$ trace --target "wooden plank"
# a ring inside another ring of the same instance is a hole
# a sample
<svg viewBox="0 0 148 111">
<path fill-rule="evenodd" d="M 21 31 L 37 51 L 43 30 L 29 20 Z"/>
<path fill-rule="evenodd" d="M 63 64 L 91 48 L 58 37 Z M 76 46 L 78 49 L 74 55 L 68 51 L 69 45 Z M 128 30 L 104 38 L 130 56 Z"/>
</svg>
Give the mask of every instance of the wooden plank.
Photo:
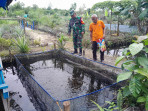
<svg viewBox="0 0 148 111">
<path fill-rule="evenodd" d="M 4 96 L 2 94 L 0 95 L 2 98 L 3 104 L 5 111 L 11 111 L 10 108 L 10 99 L 5 99 L 1 96 Z"/>
<path fill-rule="evenodd" d="M 3 95 L 4 99 L 8 99 L 9 97 L 9 93 L 7 89 L 8 88 L 4 89 L 3 90 Z"/>
<path fill-rule="evenodd" d="M 22 18 L 0 18 L 0 20 L 20 20 Z"/>
<path fill-rule="evenodd" d="M 0 89 L 4 89 L 8 88 L 8 85 L 4 84 L 0 84 Z"/>
<path fill-rule="evenodd" d="M 0 64 L 3 69 L 2 60 L 0 56 L 0 58 Z"/>
<path fill-rule="evenodd" d="M 2 98 L 3 104 L 5 111 L 10 111 L 10 99 L 8 98 L 9 96 L 8 90 L 7 89 L 3 89 L 3 94 L 0 94 L 0 95 Z M 0 63 L 1 67 L 3 67 L 1 57 L 0 58 Z M 1 72 L 2 72 L 2 71 L 1 70 Z M 6 100 L 6 98 L 7 98 L 7 99 Z"/>
</svg>

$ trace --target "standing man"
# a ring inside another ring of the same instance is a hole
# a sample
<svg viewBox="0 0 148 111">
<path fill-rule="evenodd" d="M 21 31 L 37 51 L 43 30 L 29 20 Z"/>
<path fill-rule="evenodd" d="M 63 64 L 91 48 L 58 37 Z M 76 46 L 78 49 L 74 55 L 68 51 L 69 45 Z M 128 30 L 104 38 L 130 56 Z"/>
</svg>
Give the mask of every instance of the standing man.
<svg viewBox="0 0 148 111">
<path fill-rule="evenodd" d="M 70 37 L 71 33 L 71 29 L 73 29 L 73 38 L 74 50 L 73 54 L 74 54 L 78 53 L 77 48 L 79 48 L 79 54 L 81 57 L 82 53 L 82 38 L 85 32 L 85 25 L 81 17 L 77 17 L 75 12 L 74 11 L 73 9 L 72 11 L 70 11 L 71 18 L 69 23 L 68 34 Z"/>
<path fill-rule="evenodd" d="M 97 46 L 98 46 L 96 41 L 101 40 L 104 38 L 105 38 L 105 26 L 103 22 L 104 21 L 98 20 L 98 18 L 96 14 L 93 14 L 91 17 L 91 18 L 93 22 L 94 23 L 91 23 L 89 27 L 90 33 L 90 38 L 92 42 L 93 57 L 93 60 L 96 61 L 97 59 L 97 53 L 96 55 L 97 51 Z M 101 51 L 100 49 L 100 57 L 101 63 L 104 59 L 104 51 Z"/>
</svg>

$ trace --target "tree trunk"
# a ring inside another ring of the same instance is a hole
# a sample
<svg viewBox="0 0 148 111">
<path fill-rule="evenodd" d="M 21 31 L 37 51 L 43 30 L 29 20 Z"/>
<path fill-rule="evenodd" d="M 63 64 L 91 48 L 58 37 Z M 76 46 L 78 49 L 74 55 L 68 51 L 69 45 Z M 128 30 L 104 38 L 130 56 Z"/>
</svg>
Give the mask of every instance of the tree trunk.
<svg viewBox="0 0 148 111">
<path fill-rule="evenodd" d="M 140 22 L 141 23 L 140 19 L 138 17 L 137 21 L 138 31 L 141 32 L 142 32 L 141 26 Z"/>
<path fill-rule="evenodd" d="M 110 26 L 110 36 L 111 34 L 111 30 L 112 18 L 112 8 L 111 10 L 111 15 Z"/>
<path fill-rule="evenodd" d="M 117 31 L 117 36 L 119 36 L 119 14 L 118 16 L 118 20 Z"/>
</svg>

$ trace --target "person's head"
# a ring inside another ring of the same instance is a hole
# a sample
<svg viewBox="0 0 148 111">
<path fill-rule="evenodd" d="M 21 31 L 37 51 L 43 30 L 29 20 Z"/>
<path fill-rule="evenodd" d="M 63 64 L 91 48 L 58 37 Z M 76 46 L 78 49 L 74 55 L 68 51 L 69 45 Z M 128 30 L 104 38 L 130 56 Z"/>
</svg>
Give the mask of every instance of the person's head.
<svg viewBox="0 0 148 111">
<path fill-rule="evenodd" d="M 71 18 L 75 18 L 76 16 L 76 14 L 74 10 L 71 10 L 70 12 Z"/>
<path fill-rule="evenodd" d="M 93 23 L 97 23 L 98 18 L 96 14 L 93 14 L 91 17 L 91 18 L 93 22 Z"/>
</svg>

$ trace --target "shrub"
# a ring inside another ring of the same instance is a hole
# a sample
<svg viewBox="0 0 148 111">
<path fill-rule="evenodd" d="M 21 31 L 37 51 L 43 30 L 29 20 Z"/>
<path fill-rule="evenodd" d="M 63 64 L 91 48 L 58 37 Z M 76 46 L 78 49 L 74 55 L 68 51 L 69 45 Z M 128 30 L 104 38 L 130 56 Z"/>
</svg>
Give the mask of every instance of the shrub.
<svg viewBox="0 0 148 111">
<path fill-rule="evenodd" d="M 0 37 L 0 49 L 3 50 L 4 49 L 8 49 L 11 45 L 12 43 L 10 39 L 7 39 Z"/>
<path fill-rule="evenodd" d="M 69 38 L 65 37 L 62 33 L 60 38 L 58 38 L 58 44 L 57 44 L 59 49 L 66 49 L 64 48 L 65 44 L 65 43 L 68 39 Z"/>
<path fill-rule="evenodd" d="M 23 37 L 19 37 L 13 40 L 14 46 L 16 46 L 18 49 L 20 53 L 28 53 L 30 49 L 29 46 L 28 41 L 25 36 L 21 36 Z"/>
</svg>

